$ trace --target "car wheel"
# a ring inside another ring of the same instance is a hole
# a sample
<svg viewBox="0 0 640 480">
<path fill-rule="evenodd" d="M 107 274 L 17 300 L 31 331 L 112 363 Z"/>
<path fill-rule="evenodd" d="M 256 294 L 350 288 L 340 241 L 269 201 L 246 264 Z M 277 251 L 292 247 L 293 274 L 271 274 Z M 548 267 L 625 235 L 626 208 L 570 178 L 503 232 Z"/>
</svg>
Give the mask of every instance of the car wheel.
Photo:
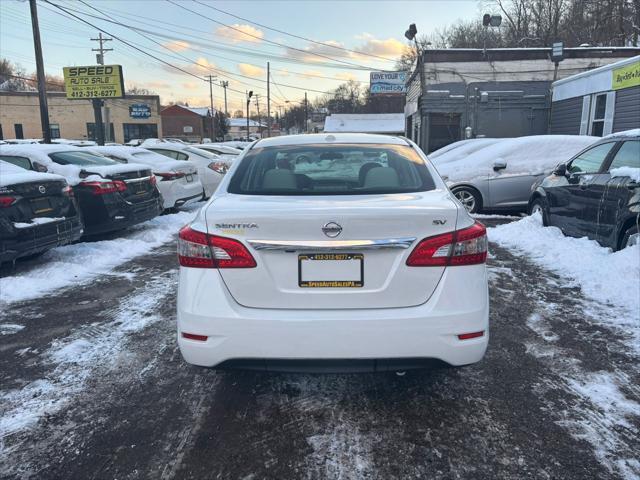
<svg viewBox="0 0 640 480">
<path fill-rule="evenodd" d="M 620 243 L 620 250 L 634 245 L 640 244 L 640 235 L 637 224 L 626 230 L 624 234 Z"/>
<path fill-rule="evenodd" d="M 461 187 L 454 189 L 452 192 L 469 213 L 476 213 L 480 211 L 482 204 L 481 198 L 478 192 L 472 188 L 466 187 Z"/>
<path fill-rule="evenodd" d="M 534 214 L 539 212 L 542 218 L 543 227 L 544 226 L 548 226 L 545 209 L 544 210 L 544 205 L 541 199 L 537 197 L 532 203 L 529 212 L 530 215 L 534 215 Z"/>
</svg>

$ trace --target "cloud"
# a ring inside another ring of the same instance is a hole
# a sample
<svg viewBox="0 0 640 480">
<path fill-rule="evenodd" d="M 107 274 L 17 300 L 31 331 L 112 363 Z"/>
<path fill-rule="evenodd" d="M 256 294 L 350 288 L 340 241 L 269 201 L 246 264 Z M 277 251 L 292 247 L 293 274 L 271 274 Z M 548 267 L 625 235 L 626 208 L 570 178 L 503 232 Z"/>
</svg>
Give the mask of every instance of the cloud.
<svg viewBox="0 0 640 480">
<path fill-rule="evenodd" d="M 191 46 L 188 42 L 180 40 L 174 40 L 176 41 L 171 41 L 163 44 L 163 46 L 174 52 L 179 52 L 187 50 L 191 48 Z"/>
<path fill-rule="evenodd" d="M 237 65 L 239 72 L 244 75 L 256 78 L 265 76 L 265 69 L 249 64 L 241 63 Z"/>
<path fill-rule="evenodd" d="M 366 42 L 354 49 L 361 54 L 383 56 L 391 59 L 395 59 L 401 56 L 408 47 L 405 43 L 394 38 L 390 38 L 383 40 L 377 39 L 369 34 L 364 34 L 358 37 Z"/>
<path fill-rule="evenodd" d="M 363 43 L 353 47 L 348 48 L 353 51 L 342 50 L 341 48 L 346 48 L 343 44 L 334 40 L 324 40 L 322 44 L 314 43 L 310 43 L 298 50 L 289 47 L 285 50 L 287 56 L 308 62 L 326 62 L 332 59 L 340 61 L 356 61 L 365 63 L 370 65 L 373 62 L 380 62 L 384 60 L 376 59 L 368 55 L 374 55 L 388 58 L 392 60 L 400 57 L 404 51 L 408 48 L 405 43 L 395 38 L 382 39 L 378 39 L 368 33 L 364 33 L 354 37 Z"/>
<path fill-rule="evenodd" d="M 210 74 L 215 74 L 214 70 L 216 67 L 215 63 L 209 61 L 204 57 L 198 57 L 194 63 L 187 66 L 184 69 L 194 74 L 203 76 Z"/>
<path fill-rule="evenodd" d="M 343 44 L 334 40 L 327 40 L 322 42 L 325 45 L 321 45 L 316 43 L 309 43 L 306 47 L 297 49 L 289 47 L 286 50 L 286 55 L 290 57 L 302 60 L 308 62 L 324 62 L 328 61 L 327 57 L 342 59 L 349 58 L 350 54 L 351 53 L 334 47 L 343 47 Z"/>
<path fill-rule="evenodd" d="M 160 90 L 164 89 L 168 89 L 173 88 L 171 84 L 167 82 L 157 81 L 153 81 L 151 82 L 146 82 L 144 85 L 145 88 Z"/>
<path fill-rule="evenodd" d="M 202 87 L 202 84 L 195 82 L 184 82 L 183 84 L 182 82 L 182 87 L 187 90 L 195 90 Z"/>
<path fill-rule="evenodd" d="M 299 73 L 295 73 L 298 75 L 304 78 L 312 78 L 320 76 L 322 76 L 322 72 L 315 70 L 306 70 L 306 71 Z"/>
<path fill-rule="evenodd" d="M 250 25 L 242 24 L 234 24 L 229 27 L 223 26 L 216 29 L 215 33 L 218 35 L 230 40 L 234 43 L 246 42 L 255 43 L 261 43 L 264 35 L 262 31 Z"/>
<path fill-rule="evenodd" d="M 347 72 L 345 73 L 337 73 L 335 76 L 336 79 L 348 81 L 351 80 L 357 80 L 357 78 L 354 74 Z"/>
</svg>

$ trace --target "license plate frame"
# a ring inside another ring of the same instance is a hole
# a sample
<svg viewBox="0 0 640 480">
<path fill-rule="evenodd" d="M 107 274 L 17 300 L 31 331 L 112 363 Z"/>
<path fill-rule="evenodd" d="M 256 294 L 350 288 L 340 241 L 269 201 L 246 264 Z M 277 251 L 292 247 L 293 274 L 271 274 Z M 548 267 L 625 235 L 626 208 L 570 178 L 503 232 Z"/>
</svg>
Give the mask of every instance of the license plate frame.
<svg viewBox="0 0 640 480">
<path fill-rule="evenodd" d="M 186 174 L 185 177 L 187 183 L 189 183 L 193 182 L 193 175 L 191 174 Z"/>
<path fill-rule="evenodd" d="M 298 255 L 298 286 L 301 288 L 360 288 L 364 287 L 364 254 L 358 253 L 326 253 L 321 252 L 317 253 L 306 253 Z M 303 280 L 303 262 L 316 261 L 326 262 L 353 261 L 359 261 L 359 279 L 353 280 L 313 280 L 307 279 Z"/>
<path fill-rule="evenodd" d="M 32 210 L 34 214 L 39 215 L 46 213 L 52 212 L 53 208 L 49 199 L 47 198 L 35 198 L 30 200 L 30 205 Z"/>
</svg>

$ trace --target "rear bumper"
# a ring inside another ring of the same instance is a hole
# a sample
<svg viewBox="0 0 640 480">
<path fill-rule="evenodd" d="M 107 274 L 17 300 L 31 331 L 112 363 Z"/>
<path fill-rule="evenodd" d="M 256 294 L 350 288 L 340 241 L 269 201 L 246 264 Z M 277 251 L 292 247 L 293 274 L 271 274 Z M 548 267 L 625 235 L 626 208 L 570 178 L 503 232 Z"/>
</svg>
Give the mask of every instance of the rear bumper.
<svg viewBox="0 0 640 480">
<path fill-rule="evenodd" d="M 18 258 L 31 255 L 45 251 L 58 246 L 68 244 L 80 238 L 83 232 L 83 225 L 78 215 L 60 221 L 19 229 L 15 229 L 15 234 L 7 238 L 0 238 L 0 262 L 12 261 Z"/>
<path fill-rule="evenodd" d="M 149 200 L 135 204 L 132 204 L 121 201 L 116 204 L 108 205 L 104 205 L 98 208 L 86 208 L 81 204 L 85 218 L 85 235 L 97 235 L 119 230 L 154 218 L 162 212 L 162 201 L 159 195 Z"/>
<path fill-rule="evenodd" d="M 487 348 L 489 307 L 486 267 L 482 265 L 448 268 L 433 295 L 426 304 L 404 308 L 317 310 L 254 309 L 240 306 L 231 298 L 217 270 L 181 268 L 178 298 L 178 342 L 183 356 L 187 362 L 202 366 L 241 366 L 282 370 L 309 361 L 339 364 L 357 360 L 376 369 L 403 369 L 422 364 L 428 359 L 441 361 L 456 367 L 481 361 Z M 459 341 L 457 334 L 484 331 L 483 337 Z M 182 338 L 181 332 L 208 336 L 205 342 Z"/>
<path fill-rule="evenodd" d="M 163 201 L 163 208 L 166 209 L 183 206 L 198 201 L 202 196 L 202 187 L 196 176 L 196 179 L 189 183 L 184 183 L 182 179 L 170 181 L 158 181 L 158 188 L 161 194 Z"/>
</svg>

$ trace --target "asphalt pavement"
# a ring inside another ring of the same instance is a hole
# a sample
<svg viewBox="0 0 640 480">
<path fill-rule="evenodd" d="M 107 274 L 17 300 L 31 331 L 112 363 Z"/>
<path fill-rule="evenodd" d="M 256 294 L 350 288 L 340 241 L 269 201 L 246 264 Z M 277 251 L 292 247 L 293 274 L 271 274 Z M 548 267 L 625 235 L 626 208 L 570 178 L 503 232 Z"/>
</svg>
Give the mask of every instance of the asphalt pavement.
<svg viewBox="0 0 640 480">
<path fill-rule="evenodd" d="M 626 401 L 640 402 L 640 363 L 624 333 L 598 321 L 599 316 L 616 314 L 584 298 L 577 287 L 568 286 L 559 277 L 528 262 L 526 258 L 490 244 L 491 337 L 488 353 L 481 363 L 460 369 L 439 369 L 393 374 L 283 374 L 242 371 L 218 371 L 190 366 L 182 360 L 175 341 L 175 303 L 177 268 L 173 244 L 121 265 L 115 272 L 35 300 L 11 304 L 0 312 L 0 324 L 25 326 L 0 336 L 0 479 L 386 479 L 586 479 L 639 478 L 640 439 L 638 418 L 618 415 L 625 406 L 602 403 L 597 387 L 615 379 Z"/>
</svg>

